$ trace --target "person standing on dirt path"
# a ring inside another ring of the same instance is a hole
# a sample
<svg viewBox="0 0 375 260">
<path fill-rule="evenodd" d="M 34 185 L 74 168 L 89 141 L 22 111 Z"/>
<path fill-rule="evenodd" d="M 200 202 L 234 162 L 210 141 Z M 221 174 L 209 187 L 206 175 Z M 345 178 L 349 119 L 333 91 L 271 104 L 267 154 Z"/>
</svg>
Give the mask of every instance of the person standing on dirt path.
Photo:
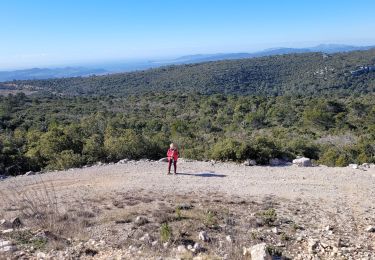
<svg viewBox="0 0 375 260">
<path fill-rule="evenodd" d="M 174 166 L 174 174 L 176 174 L 177 165 L 177 161 L 179 156 L 177 145 L 171 142 L 170 147 L 167 152 L 168 162 L 168 173 L 166 174 L 170 174 L 171 168 L 172 162 Z"/>
</svg>

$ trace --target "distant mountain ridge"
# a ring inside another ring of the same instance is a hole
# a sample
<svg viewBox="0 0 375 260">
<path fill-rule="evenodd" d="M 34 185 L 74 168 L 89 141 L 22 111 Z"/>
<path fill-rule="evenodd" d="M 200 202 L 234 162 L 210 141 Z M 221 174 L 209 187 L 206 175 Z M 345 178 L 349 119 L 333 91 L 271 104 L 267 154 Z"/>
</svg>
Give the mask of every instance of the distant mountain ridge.
<svg viewBox="0 0 375 260">
<path fill-rule="evenodd" d="M 375 46 L 357 46 L 338 44 L 321 44 L 313 47 L 303 48 L 289 48 L 283 47 L 266 49 L 262 51 L 251 53 L 228 53 L 206 54 L 200 54 L 184 56 L 178 58 L 168 62 L 180 64 L 213 61 L 224 60 L 228 59 L 230 60 L 234 59 L 251 58 L 268 56 L 289 54 L 298 53 L 321 52 L 325 53 L 330 54 L 341 52 L 346 52 L 360 50 L 368 50 L 375 47 Z"/>
<path fill-rule="evenodd" d="M 357 51 L 326 54 L 320 52 L 296 53 L 281 55 L 274 55 L 244 59 L 225 60 L 166 66 L 145 70 L 91 77 L 77 77 L 60 79 L 15 81 L 11 82 L 16 88 L 37 91 L 42 94 L 56 93 L 66 96 L 111 96 L 118 97 L 132 95 L 142 95 L 146 93 L 174 92 L 183 93 L 198 93 L 206 95 L 219 94 L 273 96 L 284 95 L 303 95 L 318 96 L 335 94 L 346 95 L 354 93 L 375 93 L 375 71 L 369 70 L 359 73 L 354 73 L 358 67 L 374 66 L 375 48 L 364 51 Z"/>
<path fill-rule="evenodd" d="M 375 48 L 375 46 L 357 46 L 338 44 L 321 44 L 316 46 L 307 48 L 289 48 L 283 47 L 266 49 L 262 51 L 251 53 L 247 53 L 243 52 L 239 53 L 225 53 L 188 55 L 169 60 L 159 60 L 138 62 L 129 62 L 102 64 L 99 64 L 95 66 L 90 66 L 90 68 L 82 67 L 47 68 L 36 68 L 23 70 L 7 71 L 0 71 L 0 82 L 16 80 L 51 79 L 55 78 L 76 77 L 109 74 L 142 70 L 169 65 L 176 65 L 198 63 L 214 61 L 243 59 L 263 57 L 275 55 L 279 55 L 303 53 L 320 52 L 330 54 L 342 52 L 346 52 L 364 50 Z"/>
</svg>

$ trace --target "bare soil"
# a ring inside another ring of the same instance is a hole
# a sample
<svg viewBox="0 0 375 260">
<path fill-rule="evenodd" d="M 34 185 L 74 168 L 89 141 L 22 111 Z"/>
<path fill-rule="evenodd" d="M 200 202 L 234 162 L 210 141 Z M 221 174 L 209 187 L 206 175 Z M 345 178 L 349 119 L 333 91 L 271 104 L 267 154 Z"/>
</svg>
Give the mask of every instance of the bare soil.
<svg viewBox="0 0 375 260">
<path fill-rule="evenodd" d="M 18 245 L 19 251 L 13 253 L 13 258 L 35 258 L 38 252 L 44 252 L 50 258 L 117 259 L 176 259 L 246 259 L 242 253 L 242 249 L 265 241 L 274 254 L 282 254 L 285 259 L 375 259 L 375 233 L 367 232 L 366 227 L 375 225 L 375 168 L 360 169 L 317 167 L 252 167 L 231 163 L 216 163 L 179 160 L 177 175 L 166 175 L 167 163 L 148 161 L 131 161 L 127 163 L 97 166 L 58 172 L 51 172 L 40 175 L 10 178 L 0 182 L 0 189 L 4 197 L 1 201 L 0 219 L 21 216 L 25 225 L 34 234 L 39 227 L 33 217 L 21 215 L 21 206 L 8 198 L 19 188 L 24 192 L 53 188 L 60 214 L 66 217 L 55 220 L 66 224 L 65 229 L 54 232 L 62 239 L 55 246 L 47 245 L 38 249 L 31 249 L 27 243 Z M 178 245 L 191 246 L 199 242 L 203 249 L 195 252 L 188 250 L 181 252 L 177 250 Z M 169 243 L 164 245 L 161 230 L 166 222 L 171 230 Z M 200 241 L 198 235 L 200 231 L 206 231 L 211 241 Z M 144 216 L 147 221 L 141 224 L 136 223 L 137 216 Z M 12 239 L 17 242 L 12 236 L 0 234 L 0 239 Z M 313 240 L 318 241 L 315 246 L 311 244 Z M 80 223 L 79 227 L 70 224 Z"/>
</svg>

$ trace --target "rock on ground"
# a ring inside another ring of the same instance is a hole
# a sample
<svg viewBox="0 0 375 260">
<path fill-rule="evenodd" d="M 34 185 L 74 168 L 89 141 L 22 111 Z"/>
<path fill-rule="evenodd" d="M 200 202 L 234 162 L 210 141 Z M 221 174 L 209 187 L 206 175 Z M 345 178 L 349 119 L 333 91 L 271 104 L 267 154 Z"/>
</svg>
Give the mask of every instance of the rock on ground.
<svg viewBox="0 0 375 260">
<path fill-rule="evenodd" d="M 310 159 L 305 157 L 301 157 L 303 158 L 299 158 L 295 159 L 291 162 L 294 162 L 292 163 L 300 167 L 311 167 L 312 165 L 312 163 Z"/>
<path fill-rule="evenodd" d="M 198 236 L 198 239 L 205 242 L 208 242 L 210 239 L 207 232 L 205 231 L 201 231 Z"/>
<path fill-rule="evenodd" d="M 272 260 L 272 257 L 269 252 L 268 252 L 266 243 L 261 243 L 248 248 L 244 248 L 243 251 L 243 255 L 246 256 L 250 256 L 251 258 L 251 260 Z"/>
</svg>

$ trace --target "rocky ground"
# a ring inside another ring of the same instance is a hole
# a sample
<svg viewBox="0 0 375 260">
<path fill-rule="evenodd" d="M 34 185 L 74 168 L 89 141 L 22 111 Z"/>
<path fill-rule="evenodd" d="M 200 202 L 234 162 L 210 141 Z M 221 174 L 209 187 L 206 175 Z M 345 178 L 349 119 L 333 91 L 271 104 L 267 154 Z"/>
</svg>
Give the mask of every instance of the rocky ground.
<svg viewBox="0 0 375 260">
<path fill-rule="evenodd" d="M 254 259 L 375 259 L 375 167 L 358 168 L 298 167 L 294 166 L 274 167 L 247 166 L 231 163 L 200 162 L 184 160 L 179 161 L 178 175 L 166 175 L 166 164 L 162 162 L 125 160 L 118 164 L 100 165 L 72 170 L 11 178 L 0 181 L 0 259 Z"/>
</svg>

